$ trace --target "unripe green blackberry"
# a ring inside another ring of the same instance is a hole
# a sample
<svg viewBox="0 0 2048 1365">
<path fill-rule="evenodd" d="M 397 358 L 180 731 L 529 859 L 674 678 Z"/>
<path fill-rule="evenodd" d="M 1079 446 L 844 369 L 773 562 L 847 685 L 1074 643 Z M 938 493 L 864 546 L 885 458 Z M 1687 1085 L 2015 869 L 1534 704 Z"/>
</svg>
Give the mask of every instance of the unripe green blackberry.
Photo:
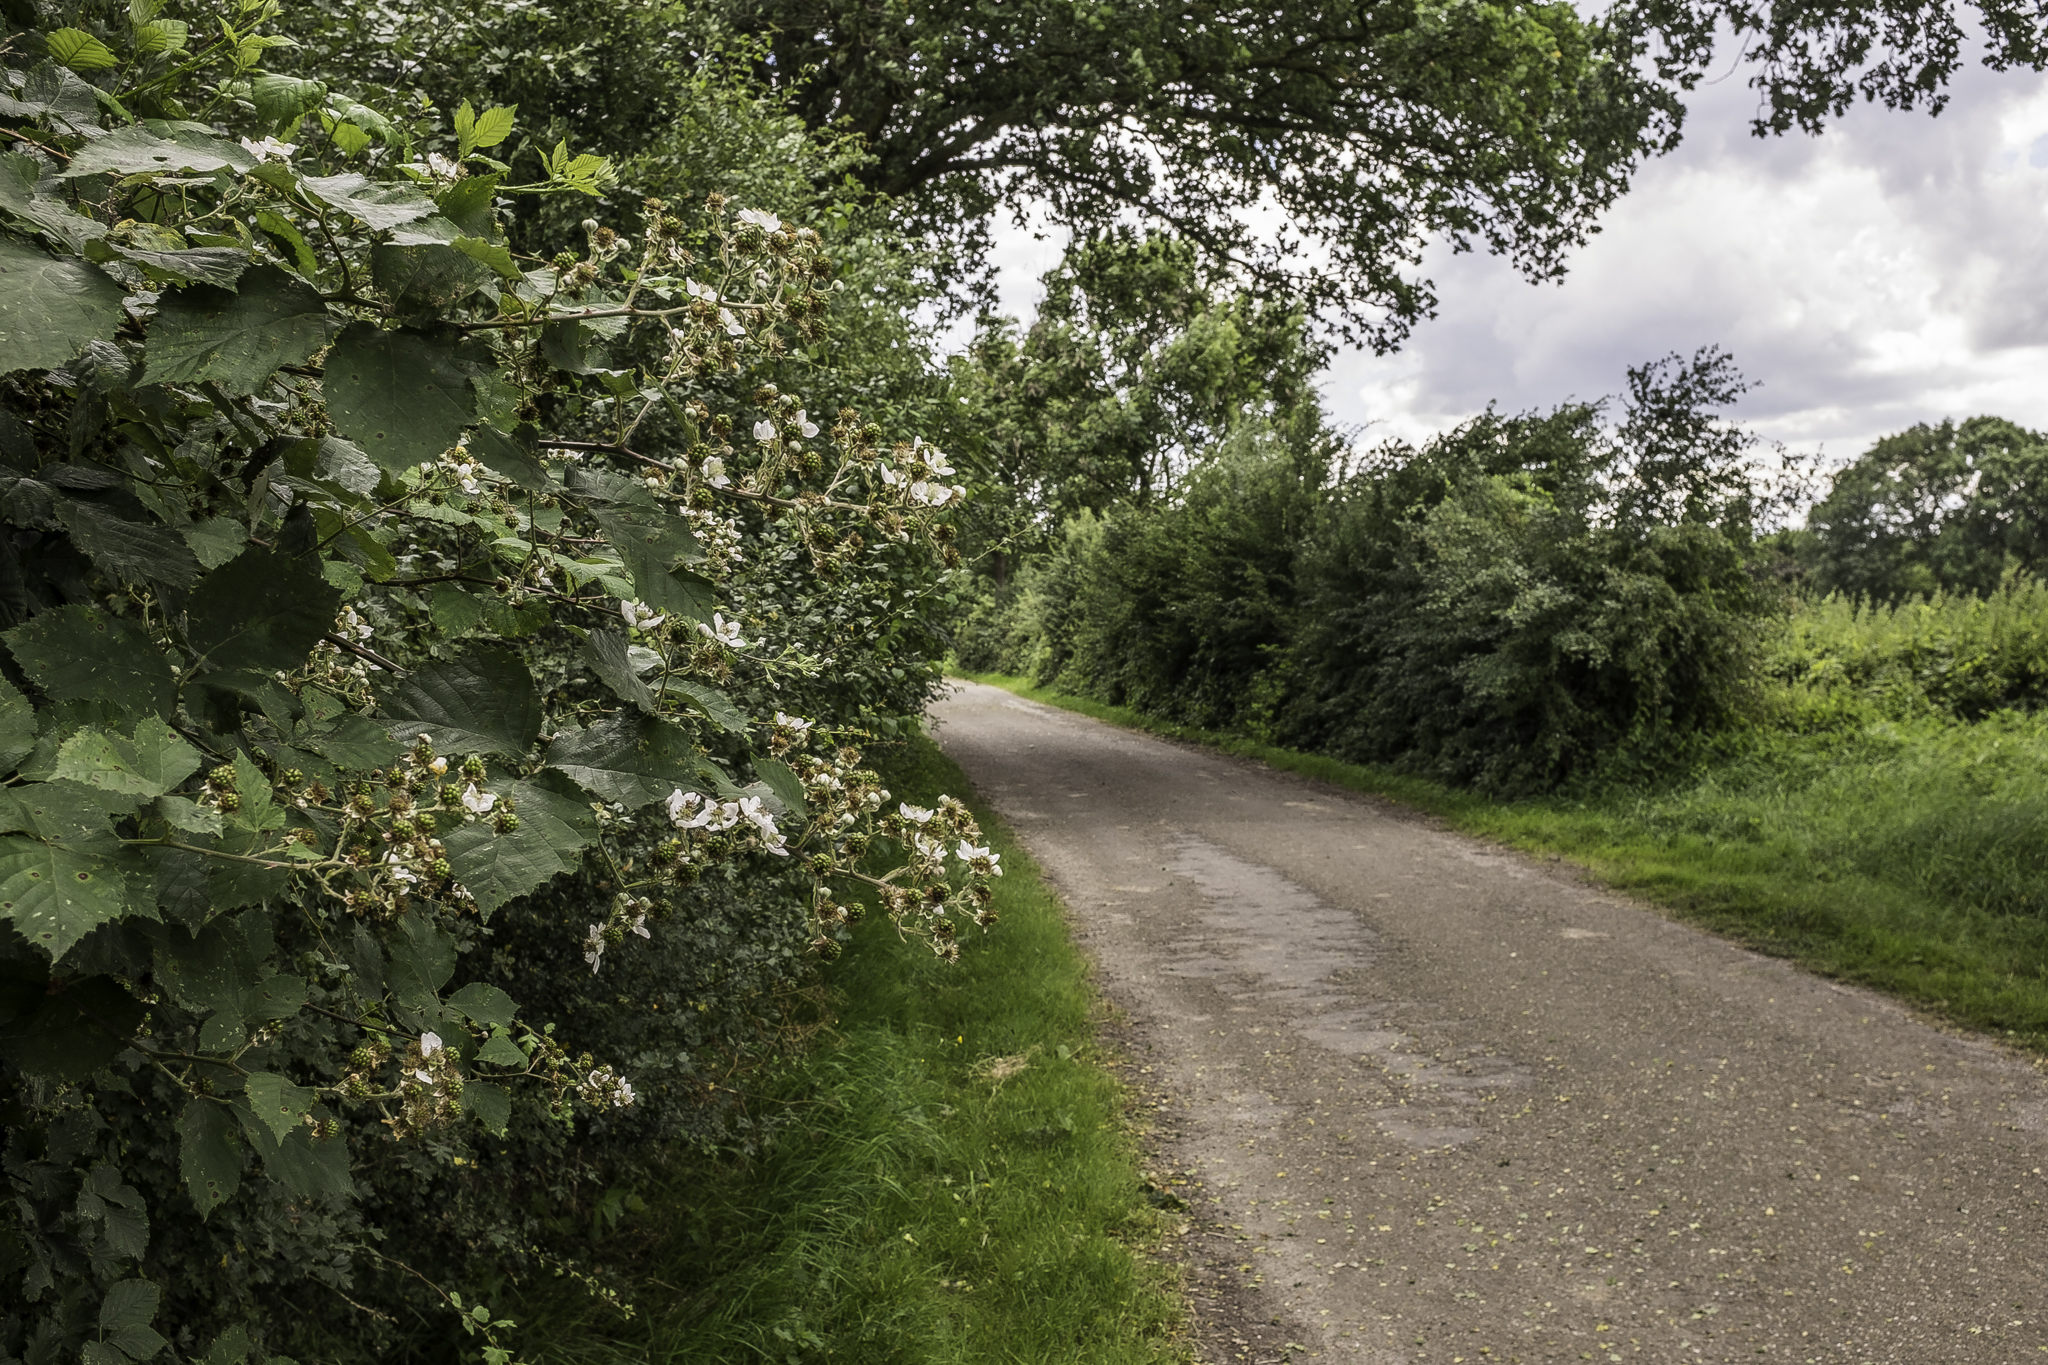
<svg viewBox="0 0 2048 1365">
<path fill-rule="evenodd" d="M 221 792 L 218 798 L 219 805 L 222 810 L 228 812 L 238 811 L 241 807 L 241 798 L 238 793 L 231 791 Z"/>
<path fill-rule="evenodd" d="M 452 806 L 460 804 L 461 794 L 461 788 L 455 783 L 444 783 L 440 788 L 438 794 L 440 802 L 444 805 Z"/>
<path fill-rule="evenodd" d="M 452 876 L 452 866 L 447 858 L 436 858 L 430 865 L 430 869 L 435 877 L 444 878 Z"/>
<path fill-rule="evenodd" d="M 508 810 L 500 810 L 495 818 L 495 827 L 497 832 L 501 834 L 508 834 L 517 830 L 520 826 L 520 820 L 515 812 Z"/>
</svg>

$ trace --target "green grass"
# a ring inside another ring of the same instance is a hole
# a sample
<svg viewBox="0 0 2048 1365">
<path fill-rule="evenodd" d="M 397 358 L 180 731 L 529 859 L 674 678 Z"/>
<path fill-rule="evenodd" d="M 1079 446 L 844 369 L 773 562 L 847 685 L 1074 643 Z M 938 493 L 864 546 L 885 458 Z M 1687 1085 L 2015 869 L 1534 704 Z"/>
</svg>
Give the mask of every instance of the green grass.
<svg viewBox="0 0 2048 1365">
<path fill-rule="evenodd" d="M 1200 743 L 1347 788 L 1392 798 L 1481 837 L 1570 860 L 1597 878 L 1731 938 L 1828 975 L 1877 988 L 1944 1018 L 2048 1053 L 2048 719 L 2004 716 L 1970 726 L 1944 720 L 1874 724 L 1819 735 L 1759 731 L 1742 750 L 1658 788 L 1617 788 L 1581 797 L 1497 801 L 1418 777 L 1170 724 L 1005 675 L 964 674 L 1030 698 L 1120 725 Z"/>
<path fill-rule="evenodd" d="M 772 1083 L 768 1105 L 784 1122 L 764 1151 L 746 1161 L 677 1157 L 668 1183 L 621 1235 L 640 1239 L 620 1280 L 640 1313 L 627 1325 L 567 1286 L 535 1295 L 515 1310 L 529 1359 L 551 1362 L 850 1362 L 856 1365 L 981 1365 L 984 1361 L 1156 1365 L 1187 1361 L 1176 1273 L 1146 1252 L 1162 1234 L 1159 1217 L 1145 1199 L 1134 1142 L 1121 1121 L 1122 1093 L 1092 1035 L 1098 999 L 1057 902 L 1006 828 L 975 805 L 1006 870 L 996 903 L 1002 919 L 985 937 L 970 928 L 959 963 L 948 967 L 871 915 L 825 978 L 834 1001 L 831 1030 Z M 893 791 L 925 805 L 941 791 L 970 798 L 964 775 L 922 738 L 887 770 Z"/>
</svg>

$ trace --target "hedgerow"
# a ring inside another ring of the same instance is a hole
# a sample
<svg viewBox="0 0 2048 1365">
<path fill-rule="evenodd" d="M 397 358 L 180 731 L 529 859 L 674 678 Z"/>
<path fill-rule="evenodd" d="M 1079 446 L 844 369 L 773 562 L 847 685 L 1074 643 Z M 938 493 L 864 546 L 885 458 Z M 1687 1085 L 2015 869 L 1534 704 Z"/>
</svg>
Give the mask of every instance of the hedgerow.
<svg viewBox="0 0 2048 1365">
<path fill-rule="evenodd" d="M 715 194 L 698 210 L 648 198 L 621 212 L 615 164 L 560 140 L 527 141 L 510 105 L 391 105 L 270 65 L 289 49 L 269 0 L 241 0 L 188 22 L 138 0 L 7 33 L 0 55 L 0 583 L 0 1173 L 0 1360 L 385 1359 L 443 1349 L 460 1329 L 494 1362 L 513 1358 L 511 1326 L 478 1300 L 509 1275 L 560 1273 L 617 1296 L 558 1250 L 563 1227 L 617 1210 L 648 1141 L 703 1131 L 709 1052 L 743 1050 L 809 954 L 835 951 L 856 884 L 945 956 L 999 869 L 963 806 L 894 804 L 860 758 L 867 717 L 915 710 L 931 681 L 932 605 L 962 489 L 940 451 L 789 391 L 835 312 L 834 263 L 819 233 Z M 534 257 L 507 221 L 526 202 L 591 205 L 575 249 Z"/>
</svg>

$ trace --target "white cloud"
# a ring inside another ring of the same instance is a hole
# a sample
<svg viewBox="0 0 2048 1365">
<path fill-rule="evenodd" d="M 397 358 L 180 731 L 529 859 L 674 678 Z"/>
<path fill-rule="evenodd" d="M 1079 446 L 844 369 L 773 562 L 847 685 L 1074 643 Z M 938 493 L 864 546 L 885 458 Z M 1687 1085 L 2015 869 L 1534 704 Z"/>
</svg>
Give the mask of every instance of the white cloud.
<svg viewBox="0 0 2048 1365">
<path fill-rule="evenodd" d="M 1918 422 L 1989 412 L 2048 429 L 2048 254 L 2038 246 L 2048 222 L 2048 79 L 1969 66 L 1955 75 L 1949 108 L 1938 117 L 1859 106 L 1817 139 L 1795 134 L 1759 141 L 1747 129 L 1756 102 L 1742 71 L 1692 97 L 1685 142 L 1676 153 L 1646 167 L 1559 284 L 1530 285 L 1499 259 L 1433 250 L 1425 268 L 1438 285 L 1441 307 L 1397 355 L 1340 354 L 1325 375 L 1324 395 L 1335 420 L 1375 436 L 1422 437 L 1482 410 L 1490 399 L 1511 412 L 1618 392 L 1629 365 L 1718 343 L 1756 384 L 1739 413 L 1766 436 L 1844 460 L 1878 436 Z M 1038 277 L 1057 260 L 1061 240 L 1004 224 L 995 242 L 1005 311 L 1028 318 L 1040 296 Z"/>
</svg>

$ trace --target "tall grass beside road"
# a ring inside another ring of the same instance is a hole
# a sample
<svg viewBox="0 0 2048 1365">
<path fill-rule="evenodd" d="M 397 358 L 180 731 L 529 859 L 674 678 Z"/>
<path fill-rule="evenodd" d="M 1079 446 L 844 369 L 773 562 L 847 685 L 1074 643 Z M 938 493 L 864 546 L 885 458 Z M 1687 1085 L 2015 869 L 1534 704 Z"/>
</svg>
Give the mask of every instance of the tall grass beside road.
<svg viewBox="0 0 2048 1365">
<path fill-rule="evenodd" d="M 950 967 L 873 915 L 827 974 L 831 1017 L 821 1040 L 748 1099 L 768 1132 L 759 1154 L 741 1161 L 678 1156 L 665 1187 L 639 1193 L 646 1206 L 591 1250 L 632 1293 L 638 1316 L 626 1323 L 565 1281 L 534 1294 L 517 1317 L 552 1346 L 539 1359 L 564 1365 L 845 1361 L 868 1365 L 1168 1365 L 1188 1361 L 1173 1271 L 1144 1252 L 1162 1236 L 1160 1217 L 1144 1198 L 1135 1143 L 1121 1122 L 1121 1090 L 1092 1037 L 1097 1000 L 1058 903 L 1025 853 L 987 809 L 971 801 L 1004 866 L 996 903 L 1002 919 L 985 937 L 967 929 L 959 963 Z M 921 737 L 884 768 L 897 797 L 929 805 L 941 792 L 971 797 L 961 771 Z"/>
<path fill-rule="evenodd" d="M 1758 729 L 1734 739 L 1722 755 L 1660 785 L 1619 785 L 1513 800 L 1496 800 L 1428 779 L 1155 721 L 1135 712 L 996 674 L 968 674 L 1024 696 L 1117 723 L 1215 747 L 1354 790 L 1385 796 L 1437 815 L 1458 828 L 1526 850 L 1565 857 L 1611 886 L 1628 890 L 1715 931 L 1825 974 L 1875 987 L 1948 1019 L 2048 1052 L 2048 718 L 2007 712 L 1973 725 L 1937 713 L 1893 721 L 1840 696 L 1819 707 L 1811 683 L 1797 698 L 1782 684 L 1773 703 L 1783 717 L 1826 710 L 1832 722 L 1820 730 Z"/>
</svg>

